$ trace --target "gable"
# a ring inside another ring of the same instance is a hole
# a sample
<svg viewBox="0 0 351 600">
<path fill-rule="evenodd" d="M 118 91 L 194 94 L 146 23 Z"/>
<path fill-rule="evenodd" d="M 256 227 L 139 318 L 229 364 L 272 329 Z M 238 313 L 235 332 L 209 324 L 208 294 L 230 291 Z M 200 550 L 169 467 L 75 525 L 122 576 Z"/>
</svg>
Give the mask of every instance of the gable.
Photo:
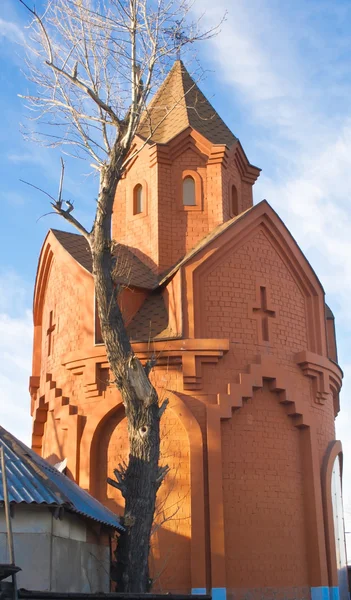
<svg viewBox="0 0 351 600">
<path fill-rule="evenodd" d="M 275 337 L 280 330 L 281 346 L 287 343 L 283 339 L 292 323 L 300 324 L 300 330 L 296 337 L 299 341 L 293 352 L 299 347 L 326 355 L 326 341 L 324 311 L 324 291 L 316 275 L 289 232 L 271 207 L 264 201 L 236 219 L 226 224 L 214 239 L 209 239 L 207 244 L 194 253 L 184 267 L 186 292 L 188 298 L 185 321 L 190 337 L 219 337 L 217 328 L 228 327 L 228 337 L 234 340 L 241 326 L 243 330 L 236 341 L 247 344 L 247 336 L 252 336 L 252 346 L 261 342 L 254 334 L 257 329 L 255 308 L 258 309 L 260 289 L 265 288 L 265 292 L 270 298 L 272 312 L 280 312 L 281 321 L 275 320 Z M 277 325 L 285 321 L 285 333 Z"/>
<path fill-rule="evenodd" d="M 42 369 L 47 370 L 53 368 L 55 336 L 60 338 L 59 346 L 56 343 L 57 357 L 60 353 L 65 353 L 72 344 L 83 343 L 81 332 L 84 331 L 84 339 L 88 344 L 93 335 L 93 307 L 94 289 L 92 276 L 80 262 L 69 253 L 59 241 L 51 230 L 44 241 L 39 260 L 34 293 L 33 308 L 34 330 L 33 357 L 33 376 L 39 376 Z M 51 335 L 49 330 L 53 328 Z"/>
<path fill-rule="evenodd" d="M 257 345 L 273 348 L 283 357 L 286 352 L 294 354 L 308 347 L 308 327 L 306 311 L 305 295 L 269 238 L 263 227 L 258 227 L 242 245 L 228 251 L 222 258 L 206 270 L 201 278 L 201 289 L 203 297 L 202 313 L 198 321 L 201 337 L 218 338 L 222 336 L 229 338 L 231 342 L 251 347 L 253 354 Z"/>
</svg>

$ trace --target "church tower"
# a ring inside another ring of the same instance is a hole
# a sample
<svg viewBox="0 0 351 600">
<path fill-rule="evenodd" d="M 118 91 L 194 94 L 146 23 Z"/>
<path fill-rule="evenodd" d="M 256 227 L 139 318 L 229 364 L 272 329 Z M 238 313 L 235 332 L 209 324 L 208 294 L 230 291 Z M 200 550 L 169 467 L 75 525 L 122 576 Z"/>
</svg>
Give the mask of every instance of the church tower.
<svg viewBox="0 0 351 600">
<path fill-rule="evenodd" d="M 162 420 L 161 462 L 170 465 L 170 472 L 159 491 L 150 561 L 154 591 L 188 593 L 211 591 L 213 600 L 279 599 L 290 600 L 347 600 L 346 561 L 341 505 L 342 446 L 335 438 L 334 420 L 338 413 L 342 373 L 337 360 L 333 312 L 326 306 L 322 284 L 284 224 L 266 201 L 253 205 L 252 189 L 260 170 L 250 164 L 240 143 L 206 99 L 180 60 L 176 62 L 149 106 L 134 141 L 131 160 L 116 193 L 113 218 L 113 236 L 116 241 L 116 280 L 125 284 L 119 300 L 134 351 L 142 361 L 158 357 L 152 376 L 160 398 L 168 397 L 169 405 Z M 123 497 L 106 483 L 117 464 L 128 459 L 127 425 L 120 395 L 113 385 L 96 315 L 91 259 L 85 239 L 76 234 L 50 229 L 40 254 L 34 297 L 34 336 L 33 369 L 30 381 L 33 422 L 32 448 L 54 464 L 67 457 L 67 474 L 119 515 L 123 513 Z"/>
<path fill-rule="evenodd" d="M 168 76 L 154 98 L 139 128 L 139 137 L 135 144 L 135 149 L 148 142 L 129 167 L 123 181 L 119 184 L 114 209 L 113 238 L 136 249 L 137 254 L 157 273 L 161 273 L 175 264 L 201 240 L 218 226 L 253 206 L 252 187 L 260 171 L 249 163 L 239 141 L 228 128 L 204 96 L 179 59 L 174 65 Z"/>
</svg>

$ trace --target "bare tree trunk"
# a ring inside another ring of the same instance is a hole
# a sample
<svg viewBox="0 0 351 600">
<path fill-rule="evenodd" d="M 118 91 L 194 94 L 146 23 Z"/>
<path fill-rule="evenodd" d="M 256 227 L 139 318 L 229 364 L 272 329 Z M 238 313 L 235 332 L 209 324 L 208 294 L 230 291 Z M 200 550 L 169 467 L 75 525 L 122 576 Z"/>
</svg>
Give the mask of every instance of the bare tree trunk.
<svg viewBox="0 0 351 600">
<path fill-rule="evenodd" d="M 45 2 L 42 17 L 32 5 L 32 0 L 19 0 L 31 15 L 32 44 L 35 58 L 29 67 L 29 80 L 38 88 L 38 94 L 25 96 L 45 127 L 39 137 L 51 148 L 65 143 L 76 157 L 88 156 L 100 174 L 100 189 L 93 228 L 89 231 L 73 216 L 74 204 L 63 199 L 63 162 L 58 198 L 49 195 L 54 210 L 86 238 L 91 248 L 96 297 L 102 334 L 111 371 L 124 403 L 128 425 L 130 452 L 128 465 L 120 465 L 114 471 L 116 480 L 108 479 L 109 483 L 120 490 L 125 500 L 124 524 L 127 532 L 121 537 L 117 552 L 118 591 L 143 592 L 149 589 L 148 554 L 157 491 L 169 468 L 159 466 L 160 435 L 160 419 L 167 405 L 167 399 L 159 406 L 157 393 L 149 379 L 150 364 L 143 367 L 132 349 L 117 300 L 119 288 L 114 281 L 114 263 L 111 227 L 113 204 L 117 185 L 127 165 L 141 149 L 133 149 L 133 140 L 143 117 L 149 124 L 149 130 L 141 148 L 149 142 L 157 129 L 181 100 L 181 95 L 154 124 L 146 107 L 150 94 L 181 49 L 197 40 L 208 39 L 218 31 L 218 25 L 201 34 L 197 23 L 187 19 L 191 6 L 186 0 L 159 0 L 155 3 L 144 0 L 127 0 L 102 3 L 85 0 L 59 0 Z M 57 125 L 53 136 L 47 130 L 48 114 L 52 125 Z"/>
<path fill-rule="evenodd" d="M 125 512 L 123 520 L 126 530 L 117 549 L 118 577 L 118 591 L 131 592 L 145 592 L 149 585 L 149 574 L 148 565 L 149 543 L 155 507 L 156 495 L 166 470 L 158 467 L 160 443 L 160 418 L 163 411 L 158 404 L 158 397 L 155 389 L 150 382 L 147 372 L 133 352 L 124 324 L 123 319 L 117 300 L 117 290 L 113 280 L 114 260 L 112 251 L 111 228 L 112 207 L 116 188 L 120 177 L 120 165 L 123 155 L 114 148 L 110 163 L 102 172 L 97 211 L 91 241 L 96 296 L 103 339 L 105 343 L 108 361 L 117 386 L 122 396 L 128 422 L 128 431 L 130 450 L 128 467 L 119 466 L 115 471 L 116 481 L 111 483 L 120 489 L 125 500 Z"/>
</svg>

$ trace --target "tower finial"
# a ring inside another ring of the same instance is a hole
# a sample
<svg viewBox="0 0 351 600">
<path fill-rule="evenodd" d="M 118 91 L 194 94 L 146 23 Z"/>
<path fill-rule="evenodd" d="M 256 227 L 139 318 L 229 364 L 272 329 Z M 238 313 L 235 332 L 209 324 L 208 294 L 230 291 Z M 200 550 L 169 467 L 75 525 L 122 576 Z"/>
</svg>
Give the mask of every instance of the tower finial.
<svg viewBox="0 0 351 600">
<path fill-rule="evenodd" d="M 175 21 L 175 24 L 170 28 L 164 30 L 165 34 L 170 36 L 173 40 L 176 51 L 176 60 L 180 60 L 181 56 L 181 47 L 187 43 L 192 43 L 193 41 L 192 39 L 186 36 L 185 31 L 181 29 L 181 21 Z"/>
</svg>

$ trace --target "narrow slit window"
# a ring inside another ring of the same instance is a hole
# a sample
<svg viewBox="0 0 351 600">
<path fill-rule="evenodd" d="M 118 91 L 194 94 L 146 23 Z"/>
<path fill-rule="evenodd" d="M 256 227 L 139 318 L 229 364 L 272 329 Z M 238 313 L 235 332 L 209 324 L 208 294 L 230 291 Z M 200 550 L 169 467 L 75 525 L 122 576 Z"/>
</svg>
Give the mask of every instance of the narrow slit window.
<svg viewBox="0 0 351 600">
<path fill-rule="evenodd" d="M 133 200 L 134 206 L 133 215 L 137 215 L 142 213 L 144 209 L 143 188 L 141 184 L 139 184 L 135 186 L 134 191 L 134 196 Z"/>
<path fill-rule="evenodd" d="M 183 181 L 183 205 L 186 206 L 195 206 L 196 204 L 195 187 L 195 182 L 192 176 L 186 176 Z"/>
<path fill-rule="evenodd" d="M 238 198 L 238 194 L 237 189 L 235 185 L 231 185 L 231 208 L 230 206 L 231 213 L 231 217 L 236 217 L 239 213 Z"/>
</svg>

